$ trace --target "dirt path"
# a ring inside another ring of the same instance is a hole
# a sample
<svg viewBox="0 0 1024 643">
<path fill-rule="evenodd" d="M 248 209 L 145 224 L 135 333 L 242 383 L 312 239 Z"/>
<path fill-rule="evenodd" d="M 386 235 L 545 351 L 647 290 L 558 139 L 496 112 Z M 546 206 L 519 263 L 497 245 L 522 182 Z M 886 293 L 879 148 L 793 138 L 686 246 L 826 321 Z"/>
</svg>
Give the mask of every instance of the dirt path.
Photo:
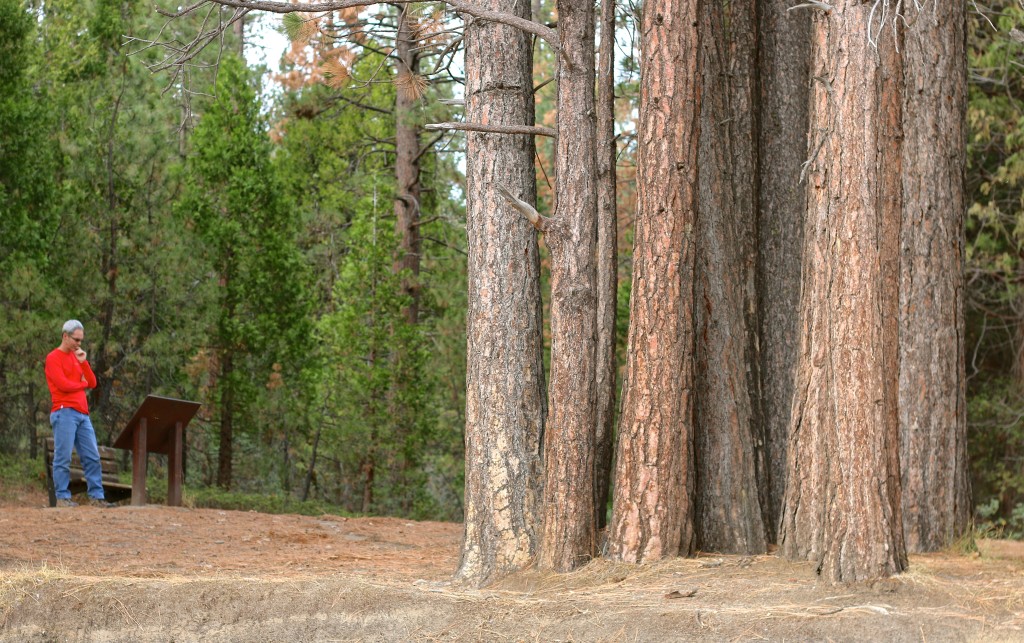
<svg viewBox="0 0 1024 643">
<path fill-rule="evenodd" d="M 461 525 L 374 518 L 349 519 L 158 507 L 46 509 L 23 502 L 0 507 L 0 641 L 97 641 L 576 640 L 961 640 L 1024 641 L 1024 547 L 1019 543 L 985 542 L 982 556 L 932 555 L 912 558 L 912 571 L 899 578 L 864 586 L 834 587 L 819 582 L 809 565 L 795 565 L 773 557 L 701 556 L 641 568 L 598 561 L 571 575 L 522 574 L 496 587 L 479 590 L 456 587 L 447 582 L 457 562 Z"/>
</svg>

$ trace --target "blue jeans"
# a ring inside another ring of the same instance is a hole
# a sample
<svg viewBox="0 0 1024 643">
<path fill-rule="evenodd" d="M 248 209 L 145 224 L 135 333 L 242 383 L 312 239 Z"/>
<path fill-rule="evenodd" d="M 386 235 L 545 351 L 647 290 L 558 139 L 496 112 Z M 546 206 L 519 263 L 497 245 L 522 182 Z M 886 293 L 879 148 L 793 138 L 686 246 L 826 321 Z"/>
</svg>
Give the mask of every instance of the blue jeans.
<svg viewBox="0 0 1024 643">
<path fill-rule="evenodd" d="M 87 492 L 90 497 L 97 499 L 104 499 L 101 463 L 94 430 L 89 415 L 81 413 L 73 409 L 65 407 L 51 413 L 50 418 L 54 439 L 53 477 L 56 497 L 60 499 L 69 499 L 71 495 L 68 489 L 70 478 L 70 466 L 73 447 L 77 450 L 82 466 L 87 484 Z"/>
</svg>

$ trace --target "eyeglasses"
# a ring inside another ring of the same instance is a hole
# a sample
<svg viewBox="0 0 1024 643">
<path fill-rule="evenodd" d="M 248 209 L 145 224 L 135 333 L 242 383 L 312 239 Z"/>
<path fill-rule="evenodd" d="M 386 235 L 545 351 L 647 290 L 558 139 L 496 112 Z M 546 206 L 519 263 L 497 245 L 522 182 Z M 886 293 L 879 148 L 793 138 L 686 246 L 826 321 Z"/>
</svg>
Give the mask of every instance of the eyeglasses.
<svg viewBox="0 0 1024 643">
<path fill-rule="evenodd" d="M 69 335 L 68 338 L 73 341 L 77 343 L 81 343 L 84 339 L 84 335 L 83 337 L 74 337 Z"/>
</svg>

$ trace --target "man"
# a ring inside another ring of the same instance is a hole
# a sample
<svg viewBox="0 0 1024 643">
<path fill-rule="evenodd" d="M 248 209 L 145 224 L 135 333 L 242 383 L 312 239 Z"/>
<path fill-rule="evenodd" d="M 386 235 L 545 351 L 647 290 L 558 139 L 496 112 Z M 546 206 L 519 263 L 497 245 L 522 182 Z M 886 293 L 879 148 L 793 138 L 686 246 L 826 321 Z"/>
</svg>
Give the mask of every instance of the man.
<svg viewBox="0 0 1024 643">
<path fill-rule="evenodd" d="M 58 507 L 74 507 L 78 504 L 72 500 L 68 487 L 70 480 L 70 465 L 73 447 L 77 450 L 85 475 L 91 505 L 110 508 L 116 505 L 106 501 L 102 484 L 102 470 L 95 433 L 89 415 L 85 391 L 96 387 L 97 381 L 87 359 L 87 355 L 81 346 L 84 336 L 84 327 L 78 320 L 69 320 L 63 326 L 61 345 L 49 353 L 45 362 L 45 374 L 53 403 L 50 416 L 54 439 L 53 478 Z"/>
</svg>

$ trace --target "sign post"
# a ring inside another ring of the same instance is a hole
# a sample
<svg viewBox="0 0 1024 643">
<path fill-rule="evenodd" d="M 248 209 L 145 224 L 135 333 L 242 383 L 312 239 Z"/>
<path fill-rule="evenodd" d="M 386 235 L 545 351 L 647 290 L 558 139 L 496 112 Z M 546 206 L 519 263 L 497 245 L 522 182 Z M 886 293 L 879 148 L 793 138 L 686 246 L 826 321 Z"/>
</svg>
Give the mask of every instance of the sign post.
<svg viewBox="0 0 1024 643">
<path fill-rule="evenodd" d="M 180 506 L 182 501 L 183 469 L 183 442 L 184 430 L 201 405 L 197 403 L 149 394 L 114 442 L 113 447 L 132 450 L 132 506 L 146 505 L 146 489 L 147 457 L 149 453 L 168 454 L 168 483 L 167 506 Z"/>
</svg>

